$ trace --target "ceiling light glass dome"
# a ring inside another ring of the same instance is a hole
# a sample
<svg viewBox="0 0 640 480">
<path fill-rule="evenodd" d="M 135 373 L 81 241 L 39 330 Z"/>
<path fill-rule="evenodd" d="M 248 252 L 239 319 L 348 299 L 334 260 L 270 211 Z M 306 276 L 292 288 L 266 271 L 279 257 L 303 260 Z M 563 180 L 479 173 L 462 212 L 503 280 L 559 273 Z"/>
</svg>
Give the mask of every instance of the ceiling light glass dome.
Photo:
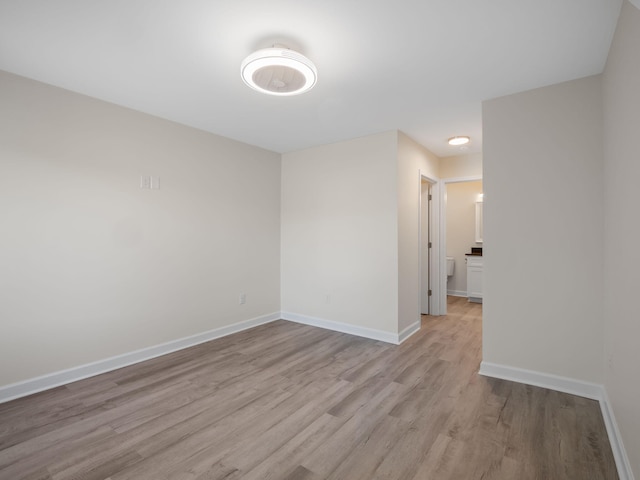
<svg viewBox="0 0 640 480">
<path fill-rule="evenodd" d="M 450 145 L 455 146 L 459 146 L 464 145 L 470 142 L 470 137 L 466 136 L 456 136 L 448 139 L 449 146 Z"/>
<path fill-rule="evenodd" d="M 266 94 L 282 96 L 289 96 L 303 93 L 311 89 L 317 83 L 317 71 L 315 65 L 303 55 L 285 47 L 272 47 L 256 51 L 244 59 L 241 66 L 241 74 L 244 81 L 249 87 Z"/>
</svg>

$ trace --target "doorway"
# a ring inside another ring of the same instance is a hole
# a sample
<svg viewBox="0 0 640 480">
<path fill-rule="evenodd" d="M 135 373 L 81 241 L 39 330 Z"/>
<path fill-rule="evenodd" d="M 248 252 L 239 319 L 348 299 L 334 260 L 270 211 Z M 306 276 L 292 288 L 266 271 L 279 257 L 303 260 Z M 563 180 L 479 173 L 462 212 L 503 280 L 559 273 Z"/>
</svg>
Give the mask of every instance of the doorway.
<svg viewBox="0 0 640 480">
<path fill-rule="evenodd" d="M 448 295 L 468 297 L 467 286 L 467 253 L 471 253 L 472 248 L 478 248 L 483 246 L 482 241 L 477 242 L 476 222 L 477 210 L 476 205 L 478 201 L 482 202 L 482 176 L 463 177 L 444 179 L 442 184 L 441 195 L 440 224 L 442 241 L 441 256 L 446 266 L 446 257 L 453 258 L 453 274 L 448 277 L 446 269 L 443 273 L 443 279 L 444 287 L 441 292 L 442 314 L 447 314 Z M 473 191 L 474 185 L 479 186 L 477 192 Z M 449 199 L 450 192 L 457 197 Z"/>
<path fill-rule="evenodd" d="M 440 315 L 442 306 L 441 299 L 442 290 L 440 278 L 441 266 L 440 258 L 441 252 L 439 234 L 439 222 L 440 206 L 439 184 L 437 180 L 426 176 L 420 173 L 420 203 L 419 242 L 419 262 L 420 268 L 419 283 L 420 314 Z"/>
</svg>

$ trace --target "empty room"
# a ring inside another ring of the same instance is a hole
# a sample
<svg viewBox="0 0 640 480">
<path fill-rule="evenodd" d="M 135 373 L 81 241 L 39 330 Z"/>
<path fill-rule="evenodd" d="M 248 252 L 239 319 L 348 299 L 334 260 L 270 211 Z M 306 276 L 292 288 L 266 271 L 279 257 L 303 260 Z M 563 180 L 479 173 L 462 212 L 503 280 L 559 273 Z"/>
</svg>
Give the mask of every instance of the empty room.
<svg viewBox="0 0 640 480">
<path fill-rule="evenodd" d="M 438 0 L 385 2 L 211 1 L 0 0 L 0 480 L 281 480 L 640 479 L 639 317 L 633 300 L 640 286 L 634 267 L 639 261 L 640 162 L 634 146 L 640 127 L 640 0 L 452 2 Z"/>
</svg>

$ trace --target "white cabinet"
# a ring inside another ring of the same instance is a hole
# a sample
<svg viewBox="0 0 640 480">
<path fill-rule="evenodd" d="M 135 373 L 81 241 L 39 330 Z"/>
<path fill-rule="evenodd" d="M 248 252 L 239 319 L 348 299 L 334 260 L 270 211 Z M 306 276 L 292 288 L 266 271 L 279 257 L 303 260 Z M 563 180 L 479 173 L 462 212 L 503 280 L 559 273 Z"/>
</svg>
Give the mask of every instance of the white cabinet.
<svg viewBox="0 0 640 480">
<path fill-rule="evenodd" d="M 469 255 L 466 257 L 467 267 L 467 296 L 469 301 L 481 303 L 483 295 L 483 256 Z"/>
</svg>

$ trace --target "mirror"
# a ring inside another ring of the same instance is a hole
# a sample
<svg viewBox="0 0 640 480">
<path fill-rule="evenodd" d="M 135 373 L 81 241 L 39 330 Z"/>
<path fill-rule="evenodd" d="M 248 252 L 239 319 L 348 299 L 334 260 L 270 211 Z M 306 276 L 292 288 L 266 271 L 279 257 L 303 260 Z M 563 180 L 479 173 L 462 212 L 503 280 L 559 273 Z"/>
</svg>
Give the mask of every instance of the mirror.
<svg viewBox="0 0 640 480">
<path fill-rule="evenodd" d="M 475 243 L 483 243 L 483 202 L 478 200 L 475 204 Z"/>
</svg>

